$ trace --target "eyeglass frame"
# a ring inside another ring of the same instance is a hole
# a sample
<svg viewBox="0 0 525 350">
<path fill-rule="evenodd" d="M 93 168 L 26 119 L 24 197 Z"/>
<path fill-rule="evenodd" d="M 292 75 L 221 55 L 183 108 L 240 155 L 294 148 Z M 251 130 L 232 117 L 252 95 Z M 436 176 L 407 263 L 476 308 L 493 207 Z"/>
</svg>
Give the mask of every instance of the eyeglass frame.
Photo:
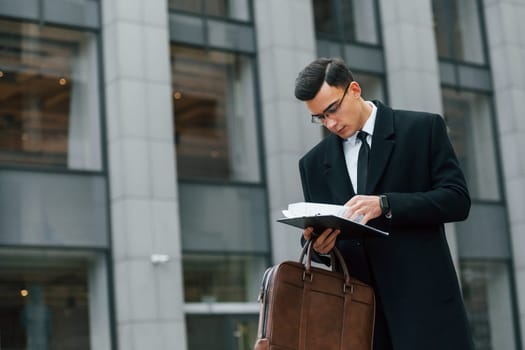
<svg viewBox="0 0 525 350">
<path fill-rule="evenodd" d="M 311 122 L 315 124 L 323 124 L 323 123 L 329 116 L 337 113 L 347 93 L 348 89 L 351 84 L 351 83 L 352 82 L 348 83 L 344 91 L 343 95 L 338 101 L 334 102 L 327 107 L 322 113 L 318 114 L 312 114 L 311 117 Z"/>
</svg>

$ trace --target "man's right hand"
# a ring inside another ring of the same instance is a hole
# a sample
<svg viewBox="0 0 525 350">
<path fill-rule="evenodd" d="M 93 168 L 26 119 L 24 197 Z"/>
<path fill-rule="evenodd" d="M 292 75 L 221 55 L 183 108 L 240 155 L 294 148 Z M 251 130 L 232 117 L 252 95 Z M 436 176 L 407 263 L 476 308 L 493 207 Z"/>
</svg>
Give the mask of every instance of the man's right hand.
<svg viewBox="0 0 525 350">
<path fill-rule="evenodd" d="M 336 239 L 339 234 L 340 234 L 340 230 L 338 229 L 335 230 L 330 228 L 328 228 L 323 231 L 321 235 L 318 236 L 314 242 L 313 247 L 314 251 L 320 254 L 328 254 L 332 250 L 335 245 Z M 313 227 L 309 227 L 304 230 L 303 236 L 305 240 L 310 240 L 313 235 Z"/>
</svg>

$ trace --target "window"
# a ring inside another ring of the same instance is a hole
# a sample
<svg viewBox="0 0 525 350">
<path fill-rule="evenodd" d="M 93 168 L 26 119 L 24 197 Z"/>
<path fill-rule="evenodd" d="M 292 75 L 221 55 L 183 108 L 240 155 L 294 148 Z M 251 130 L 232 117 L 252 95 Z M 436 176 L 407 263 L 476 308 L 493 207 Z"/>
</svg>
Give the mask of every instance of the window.
<svg viewBox="0 0 525 350">
<path fill-rule="evenodd" d="M 173 45 L 171 49 L 175 134 L 178 174 L 179 179 L 190 179 L 221 180 L 247 182 L 260 182 L 260 173 L 256 127 L 256 111 L 252 59 L 247 56 L 210 50 L 197 49 Z"/>
<path fill-rule="evenodd" d="M 100 143 L 99 96 L 96 37 L 93 33 L 76 31 L 29 23 L 0 20 L 0 164 L 21 165 L 37 165 L 73 169 L 100 170 L 102 166 Z"/>
<path fill-rule="evenodd" d="M 249 6 L 250 6 L 249 0 L 168 0 L 170 10 L 178 10 L 200 14 L 204 14 L 217 17 L 223 17 L 243 21 L 250 21 L 251 19 Z"/>
<path fill-rule="evenodd" d="M 182 242 L 184 253 L 183 261 L 185 296 L 186 302 L 255 302 L 260 281 L 267 264 L 270 247 L 269 241 L 264 192 L 259 188 L 248 186 L 242 187 L 179 183 Z"/>
<path fill-rule="evenodd" d="M 469 92 L 458 92 L 454 90 L 444 88 L 443 93 L 443 102 L 445 119 L 449 128 L 449 135 L 452 142 L 468 183 L 471 197 L 478 200 L 491 200 L 496 201 L 501 200 L 498 178 L 495 148 L 495 138 L 492 117 L 491 98 L 486 95 Z"/>
<path fill-rule="evenodd" d="M 188 339 L 188 348 L 191 350 L 206 350 L 210 349 L 219 350 L 252 350 L 256 340 L 257 328 L 258 319 L 256 315 L 187 315 L 186 320 Z"/>
<path fill-rule="evenodd" d="M 317 34 L 320 39 L 328 39 L 347 42 L 356 42 L 372 44 L 378 44 L 379 40 L 377 32 L 377 19 L 374 1 L 333 0 L 313 0 L 313 6 L 315 27 Z"/>
<path fill-rule="evenodd" d="M 1 332 L 0 347 L 4 349 L 71 349 L 86 350 L 90 349 L 90 337 L 88 283 L 87 270 L 85 262 L 74 260 L 53 259 L 46 255 L 17 257 L 14 253 L 3 254 L 0 260 L 0 328 Z"/>
<path fill-rule="evenodd" d="M 484 52 L 484 42 L 482 37 L 480 12 L 478 0 L 433 0 L 434 27 L 437 43 L 438 56 L 442 58 L 478 64 L 485 64 L 486 60 Z"/>
<path fill-rule="evenodd" d="M 206 303 L 223 302 L 256 302 L 259 289 L 260 280 L 262 279 L 261 271 L 264 271 L 266 262 L 266 256 L 231 254 L 210 254 L 186 253 L 183 260 L 184 270 L 184 278 L 185 302 L 202 302 Z"/>
<path fill-rule="evenodd" d="M 354 79 L 360 84 L 362 91 L 362 97 L 366 100 L 378 100 L 386 104 L 384 93 L 383 77 L 366 74 L 356 73 L 353 72 Z"/>
<path fill-rule="evenodd" d="M 515 342 L 513 316 L 510 287 L 509 264 L 503 261 L 488 261 L 462 260 L 460 264 L 464 300 L 474 339 L 475 348 L 479 350 L 497 350 L 501 349 L 512 350 L 516 349 Z"/>
</svg>

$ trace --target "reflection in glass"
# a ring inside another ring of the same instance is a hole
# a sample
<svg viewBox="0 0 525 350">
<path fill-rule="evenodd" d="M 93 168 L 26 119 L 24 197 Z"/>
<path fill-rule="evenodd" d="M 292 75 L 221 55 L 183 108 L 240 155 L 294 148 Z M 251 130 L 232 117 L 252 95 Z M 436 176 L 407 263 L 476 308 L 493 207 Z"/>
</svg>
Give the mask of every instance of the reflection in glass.
<svg viewBox="0 0 525 350">
<path fill-rule="evenodd" d="M 171 50 L 175 135 L 178 173 L 179 179 L 209 179 L 256 182 L 260 179 L 257 136 L 256 135 L 256 114 L 252 60 L 248 57 L 216 51 L 196 49 L 172 45 Z"/>
<path fill-rule="evenodd" d="M 500 261 L 484 261 L 462 260 L 460 263 L 464 301 L 471 327 L 476 350 L 515 350 L 514 329 L 512 310 L 513 306 L 511 300 L 508 262 Z"/>
<path fill-rule="evenodd" d="M 321 35 L 328 36 L 337 36 L 337 22 L 335 14 L 334 0 L 314 0 L 313 3 L 314 19 L 316 32 Z"/>
<path fill-rule="evenodd" d="M 432 0 L 434 19 L 434 29 L 436 37 L 438 54 L 439 58 L 444 58 L 473 63 L 485 64 L 483 36 L 481 30 L 481 19 L 479 15 L 478 0 Z"/>
<path fill-rule="evenodd" d="M 492 124 L 491 98 L 485 95 L 467 92 L 460 92 L 450 89 L 443 89 L 443 102 L 445 119 L 449 128 L 449 135 L 467 180 L 470 192 L 472 198 L 480 200 L 500 200 L 501 198 L 498 182 L 497 166 L 494 139 L 494 132 Z"/>
<path fill-rule="evenodd" d="M 53 166 L 65 168 L 97 170 L 101 169 L 98 84 L 97 51 L 95 36 L 89 33 L 56 28 L 28 23 L 5 21 L 0 20 L 0 163 L 9 164 L 24 164 Z"/>
<path fill-rule="evenodd" d="M 187 315 L 186 320 L 188 339 L 188 346 L 189 350 L 207 350 L 211 349 L 218 350 L 252 350 L 256 339 L 258 317 L 255 315 L 251 316 L 245 315 L 241 316 L 233 315 Z"/>
<path fill-rule="evenodd" d="M 362 91 L 362 97 L 366 100 L 378 100 L 385 103 L 384 92 L 383 80 L 381 77 L 372 75 L 357 73 L 353 73 L 354 79 L 358 82 L 361 87 Z"/>
<path fill-rule="evenodd" d="M 205 14 L 217 17 L 223 17 L 243 21 L 250 21 L 249 0 L 168 0 L 170 10 L 178 10 L 190 12 L 198 14 Z"/>
<path fill-rule="evenodd" d="M 0 313 L 1 349 L 12 349 L 44 350 L 51 349 L 71 349 L 86 350 L 90 349 L 89 328 L 89 314 L 86 264 L 79 262 L 47 259 L 17 258 L 3 256 L 0 262 Z"/>
<path fill-rule="evenodd" d="M 314 0 L 313 5 L 315 29 L 319 38 L 324 39 L 341 40 L 347 42 L 355 42 L 373 44 L 379 44 L 377 32 L 377 19 L 375 11 L 375 2 L 371 1 L 331 0 Z"/>
<path fill-rule="evenodd" d="M 265 268 L 266 260 L 265 256 L 250 255 L 185 253 L 183 259 L 185 302 L 202 302 L 206 303 L 225 302 L 256 302 L 261 278 Z"/>
</svg>

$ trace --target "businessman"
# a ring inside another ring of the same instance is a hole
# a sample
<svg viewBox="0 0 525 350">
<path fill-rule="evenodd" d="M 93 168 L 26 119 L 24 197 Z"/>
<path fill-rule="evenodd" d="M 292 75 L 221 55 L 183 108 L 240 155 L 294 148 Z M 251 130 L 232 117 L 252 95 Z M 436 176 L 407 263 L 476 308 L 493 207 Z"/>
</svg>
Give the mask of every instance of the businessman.
<svg viewBox="0 0 525 350">
<path fill-rule="evenodd" d="M 312 122 L 321 124 L 331 132 L 300 160 L 299 165 L 305 201 L 347 205 L 347 217 L 389 232 L 389 237 L 371 237 L 349 240 L 337 240 L 340 231 L 330 229 L 315 233 L 317 237 L 313 246 L 320 260 L 335 246 L 340 249 L 353 276 L 372 286 L 376 294 L 376 322 L 374 340 L 374 350 L 468 350 L 474 348 L 455 271 L 444 231 L 444 223 L 463 220 L 469 215 L 470 199 L 465 180 L 448 137 L 444 121 L 439 115 L 427 113 L 392 109 L 378 101 L 366 101 L 361 94 L 361 88 L 344 62 L 338 59 L 321 58 L 312 62 L 301 71 L 296 79 L 295 96 L 306 104 Z M 305 240 L 312 239 L 312 228 L 307 228 L 302 235 Z"/>
</svg>

